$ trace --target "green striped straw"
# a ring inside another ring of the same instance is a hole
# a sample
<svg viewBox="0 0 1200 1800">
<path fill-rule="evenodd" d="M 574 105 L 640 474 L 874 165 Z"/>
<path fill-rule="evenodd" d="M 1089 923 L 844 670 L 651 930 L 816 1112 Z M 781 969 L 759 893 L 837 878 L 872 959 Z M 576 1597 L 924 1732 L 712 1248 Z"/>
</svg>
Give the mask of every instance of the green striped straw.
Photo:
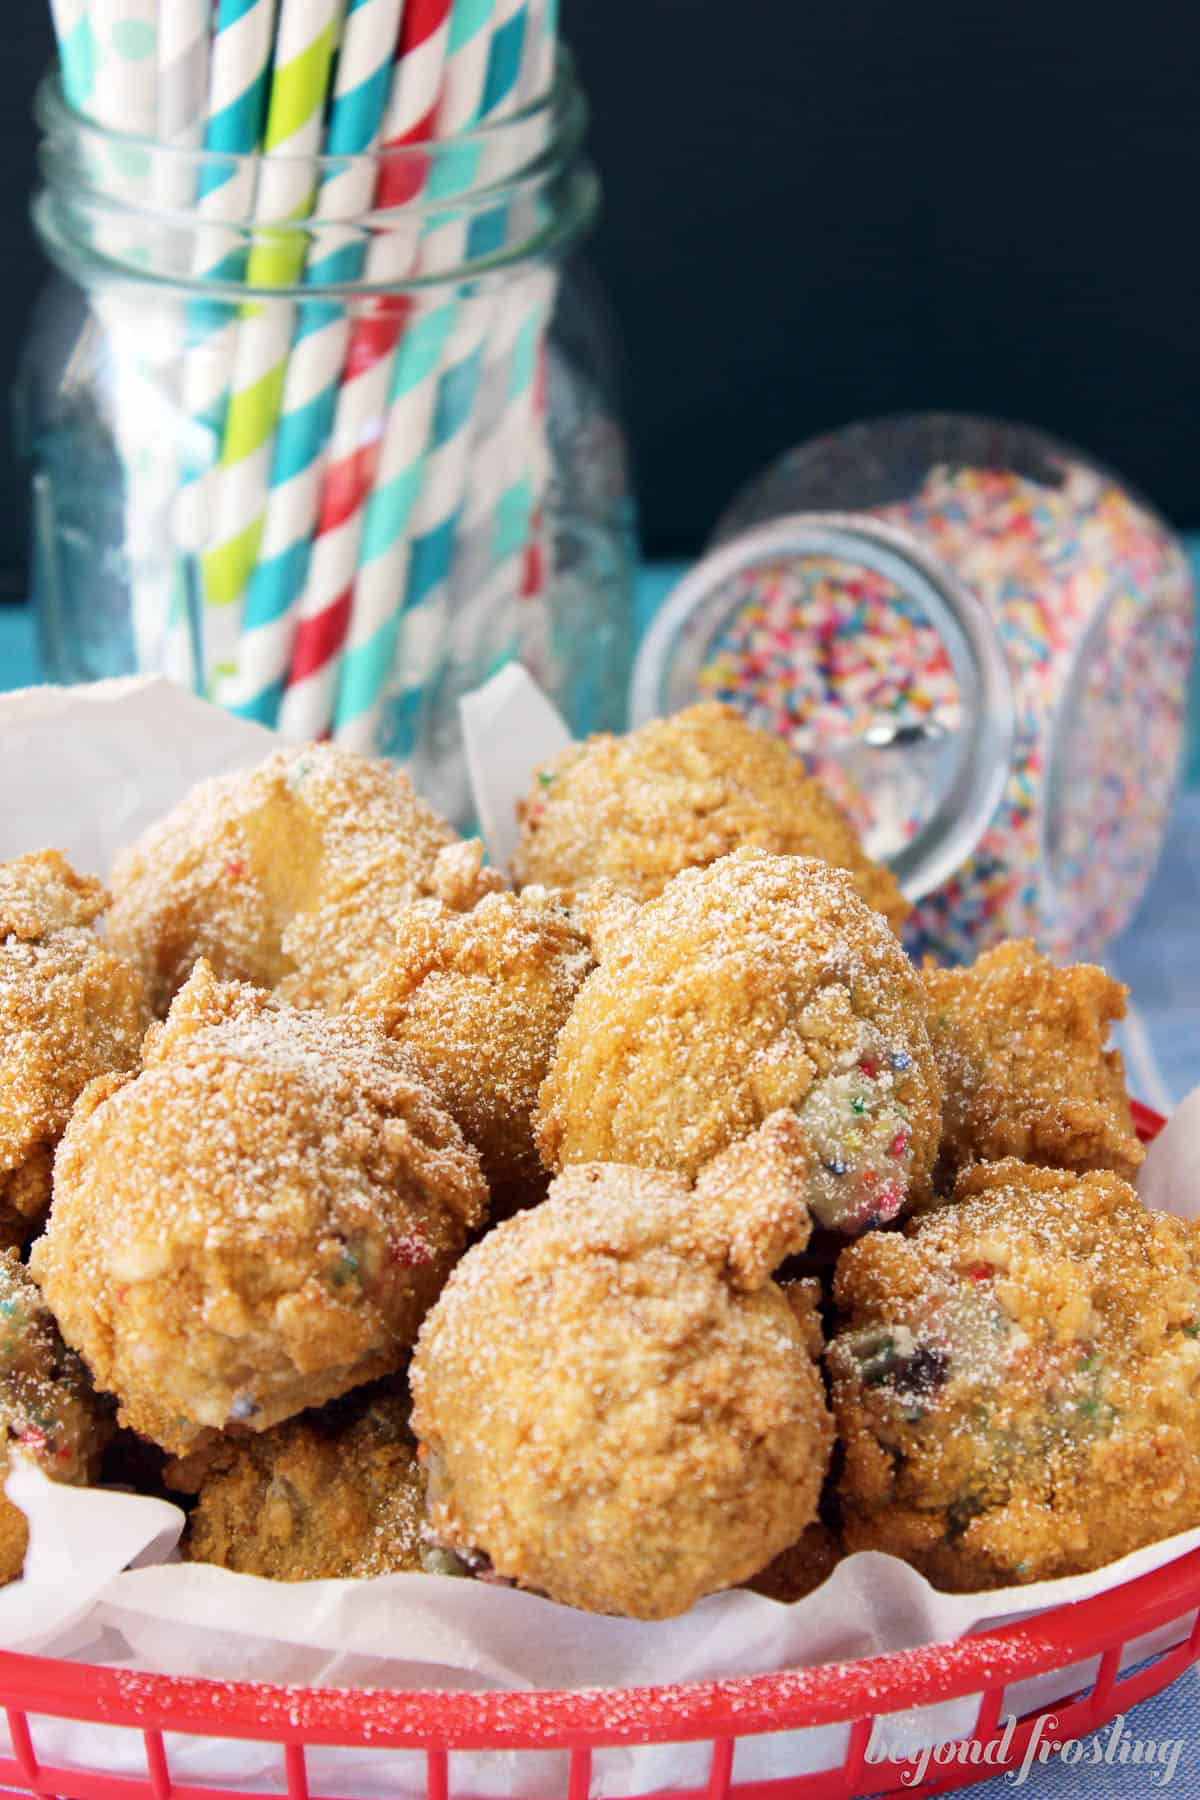
<svg viewBox="0 0 1200 1800">
<path fill-rule="evenodd" d="M 349 309 L 341 302 L 300 302 L 284 383 L 258 557 L 243 603 L 236 678 L 221 685 L 220 702 L 264 723 L 274 723 L 289 652 L 288 618 L 305 582 L 351 328 Z M 352 283 L 361 276 L 368 248 L 361 230 L 338 222 L 357 221 L 370 210 L 376 198 L 377 172 L 372 156 L 387 129 L 398 68 L 403 0 L 349 0 L 339 52 L 325 147 L 330 162 L 315 207 L 315 218 L 325 221 L 309 252 L 303 282 L 314 287 Z"/>
<path fill-rule="evenodd" d="M 273 436 L 279 416 L 294 324 L 294 305 L 260 300 L 240 308 L 232 383 L 220 458 L 213 544 L 202 557 L 205 614 L 205 676 L 209 689 L 236 671 L 240 604 L 259 553 L 270 477 Z M 311 215 L 316 190 L 314 158 L 322 146 L 325 108 L 344 9 L 344 0 L 284 0 L 280 8 L 262 160 L 255 204 L 256 241 L 246 264 L 245 283 L 254 288 L 291 287 L 300 282 L 309 240 L 294 224 Z"/>
<path fill-rule="evenodd" d="M 197 278 L 235 284 L 243 278 L 247 257 L 243 223 L 251 216 L 256 188 L 256 160 L 265 121 L 276 20 L 276 0 L 216 0 L 211 36 L 201 164 L 194 209 L 198 230 L 192 270 Z M 236 313 L 228 303 L 199 299 L 187 307 L 182 411 L 191 426 L 192 442 L 175 508 L 175 539 L 181 552 L 188 552 L 186 602 L 173 621 L 168 650 L 168 672 L 197 689 L 204 689 L 203 628 L 198 557 L 208 538 L 217 472 L 199 446 L 222 443 L 236 343 Z"/>
</svg>

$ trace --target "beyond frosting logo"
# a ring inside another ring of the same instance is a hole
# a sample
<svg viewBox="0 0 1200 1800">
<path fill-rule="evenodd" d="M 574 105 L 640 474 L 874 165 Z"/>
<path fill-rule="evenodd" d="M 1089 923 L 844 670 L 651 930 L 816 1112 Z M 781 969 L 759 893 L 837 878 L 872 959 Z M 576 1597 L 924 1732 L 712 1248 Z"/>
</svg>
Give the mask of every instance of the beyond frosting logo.
<svg viewBox="0 0 1200 1800">
<path fill-rule="evenodd" d="M 1104 1769 L 1123 1765 L 1140 1766 L 1146 1770 L 1148 1787 L 1165 1788 L 1174 1779 L 1185 1746 L 1182 1739 L 1152 1739 L 1136 1737 L 1125 1728 L 1125 1715 L 1119 1715 L 1102 1731 L 1083 1739 L 1050 1740 L 1046 1734 L 1057 1730 L 1058 1716 L 1050 1714 L 1038 1718 L 1027 1743 L 1019 1751 L 1014 1747 L 1017 1719 L 1006 1719 L 1000 1736 L 989 1741 L 955 1740 L 909 1752 L 888 1748 L 886 1740 L 873 1737 L 865 1758 L 869 1764 L 905 1763 L 900 1779 L 902 1786 L 917 1788 L 932 1768 L 983 1766 L 994 1768 L 1017 1788 L 1024 1786 L 1034 1768 L 1056 1762 L 1066 1766 L 1085 1765 L 1096 1769 L 1099 1780 Z"/>
</svg>

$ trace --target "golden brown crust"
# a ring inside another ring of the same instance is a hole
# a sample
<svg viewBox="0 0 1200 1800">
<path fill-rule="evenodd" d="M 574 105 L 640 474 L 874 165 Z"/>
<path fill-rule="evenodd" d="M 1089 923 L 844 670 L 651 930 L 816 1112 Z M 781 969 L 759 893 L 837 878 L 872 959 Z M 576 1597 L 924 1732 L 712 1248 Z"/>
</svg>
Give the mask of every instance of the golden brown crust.
<svg viewBox="0 0 1200 1800">
<path fill-rule="evenodd" d="M 337 1009 L 386 966 L 392 911 L 425 894 L 454 907 L 466 907 L 502 882 L 483 866 L 479 843 L 465 843 L 415 792 L 402 771 L 326 744 L 279 750 L 256 769 L 204 782 L 116 861 L 109 929 L 112 942 L 144 970 L 154 1009 L 161 1014 L 200 958 L 206 958 L 218 976 L 275 988 L 295 1004 Z"/>
<path fill-rule="evenodd" d="M 966 969 L 924 971 L 930 998 L 930 1031 L 942 1073 L 944 1092 L 943 1136 L 938 1185 L 948 1191 L 959 1168 L 1013 1156 L 1030 1163 L 1083 1171 L 1106 1168 L 1132 1179 L 1144 1156 L 1134 1128 L 1120 1052 L 1105 1048 L 1109 1025 L 1124 1016 L 1126 989 L 1095 965 L 1056 966 L 1027 939 L 997 944 Z"/>
<path fill-rule="evenodd" d="M 111 1429 L 109 1414 L 96 1397 L 81 1360 L 65 1347 L 49 1309 L 13 1251 L 0 1252 L 0 1585 L 20 1575 L 27 1545 L 26 1521 L 20 1510 L 3 1496 L 2 1489 L 10 1468 L 10 1456 L 16 1452 L 34 1462 L 50 1478 L 76 1485 L 86 1485 L 98 1475 L 100 1458 Z"/>
<path fill-rule="evenodd" d="M 910 911 L 890 871 L 870 860 L 838 804 L 779 740 L 747 722 L 731 705 L 703 702 L 623 736 L 599 735 L 569 749 L 536 773 L 531 792 L 521 808 L 522 833 L 513 869 L 517 882 L 580 890 L 602 878 L 639 899 L 654 898 L 681 869 L 706 866 L 742 847 L 822 859 L 849 872 L 861 897 L 899 929 Z"/>
<path fill-rule="evenodd" d="M 617 1161 L 696 1174 L 702 1165 L 781 1108 L 796 1111 L 815 1151 L 809 1205 L 822 1222 L 850 1230 L 899 1211 L 907 1191 L 927 1196 L 940 1129 L 940 1081 L 925 1026 L 925 987 L 889 927 L 857 897 L 848 875 L 813 860 L 746 851 L 676 877 L 658 898 L 645 904 L 620 943 L 612 943 L 577 997 L 540 1094 L 536 1133 L 543 1158 L 553 1169 L 578 1161 Z"/>
<path fill-rule="evenodd" d="M 834 1294 L 848 1316 L 827 1356 L 845 1464 L 840 1486 L 846 1548 L 884 1550 L 906 1558 L 942 1588 L 967 1591 L 1091 1570 L 1163 1536 L 1200 1523 L 1200 1228 L 1144 1209 L 1130 1186 L 1109 1171 L 1074 1175 L 1008 1161 L 976 1167 L 959 1180 L 954 1205 L 912 1222 L 905 1233 L 879 1233 L 846 1249 L 839 1263 Z"/>
<path fill-rule="evenodd" d="M 136 970 L 112 953 L 91 928 L 106 903 L 103 887 L 77 874 L 57 851 L 43 851 L 0 865 L 0 1246 L 22 1247 L 38 1228 L 49 1202 L 52 1155 L 75 1100 L 89 1081 L 104 1072 L 134 1068 L 149 1018 L 142 981 Z"/>
<path fill-rule="evenodd" d="M 404 1399 L 396 1397 L 303 1415 L 252 1439 L 225 1440 L 210 1457 L 182 1546 L 185 1558 L 276 1581 L 359 1579 L 420 1570 L 425 1494 Z"/>
<path fill-rule="evenodd" d="M 753 1133 L 724 1150 L 700 1171 L 695 1182 L 693 1208 L 695 1230 L 705 1232 L 710 1255 L 718 1259 L 723 1255 L 729 1281 L 748 1293 L 760 1287 L 787 1258 L 802 1253 L 810 1238 L 811 1220 L 807 1205 L 812 1159 L 811 1147 L 794 1114 L 785 1110 L 770 1115 Z M 798 1319 L 804 1320 L 811 1297 L 808 1289 L 788 1299 Z"/>
<path fill-rule="evenodd" d="M 450 1268 L 486 1211 L 486 1188 L 474 1153 L 392 1043 L 365 1022 L 296 1011 L 247 986 L 218 984 L 202 964 L 148 1044 L 140 1077 L 102 1080 L 85 1092 L 59 1149 L 51 1223 L 33 1253 L 33 1268 L 68 1340 L 84 1355 L 98 1382 L 121 1401 L 121 1422 L 180 1453 L 232 1419 L 258 1430 L 398 1367 Z"/>
<path fill-rule="evenodd" d="M 794 1315 L 779 1287 L 765 1278 L 751 1292 L 733 1282 L 725 1210 L 670 1174 L 595 1164 L 571 1169 L 554 1183 L 546 1203 L 496 1228 L 465 1257 L 424 1326 L 412 1367 L 413 1421 L 427 1460 L 431 1521 L 442 1542 L 471 1560 L 483 1552 L 496 1574 L 585 1610 L 656 1619 L 683 1612 L 705 1593 L 743 1582 L 799 1536 L 814 1516 L 832 1440 L 822 1384 Z M 750 1194 L 749 1201 L 774 1212 L 775 1197 Z"/>
<path fill-rule="evenodd" d="M 586 941 L 558 902 L 538 889 L 519 896 L 508 893 L 488 895 L 470 912 L 455 912 L 436 901 L 419 902 L 393 915 L 393 944 L 386 970 L 352 1006 L 354 1014 L 374 1022 L 405 1049 L 426 1081 L 480 1153 L 489 1183 L 508 1189 L 537 1182 L 543 1170 L 533 1137 L 532 1114 L 556 1041 L 592 960 Z"/>
</svg>

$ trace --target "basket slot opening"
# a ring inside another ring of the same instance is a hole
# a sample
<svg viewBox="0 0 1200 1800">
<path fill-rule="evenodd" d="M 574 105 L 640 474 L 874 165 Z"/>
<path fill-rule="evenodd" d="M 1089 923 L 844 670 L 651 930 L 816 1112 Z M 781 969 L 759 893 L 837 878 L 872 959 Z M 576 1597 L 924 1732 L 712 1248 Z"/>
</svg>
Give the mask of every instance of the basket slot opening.
<svg viewBox="0 0 1200 1800">
<path fill-rule="evenodd" d="M 1000 1718 L 1002 1723 L 1011 1717 L 1020 1720 L 1044 1710 L 1063 1710 L 1070 1706 L 1091 1705 L 1102 1663 L 1101 1655 L 1096 1654 L 1052 1672 L 1009 1684 L 1004 1691 Z"/>
<path fill-rule="evenodd" d="M 1127 1640 L 1121 1647 L 1119 1673 L 1121 1680 L 1140 1674 L 1162 1659 L 1164 1655 L 1186 1645 L 1191 1654 L 1200 1648 L 1200 1614 L 1189 1613 L 1158 1629 Z"/>
<path fill-rule="evenodd" d="M 1176 1625 L 1165 1633 L 1150 1634 L 1125 1645 L 1120 1652 L 1119 1673 L 1112 1686 L 1104 1711 L 1108 1714 L 1129 1709 L 1151 1693 L 1159 1691 L 1185 1670 L 1196 1658 L 1190 1637 L 1186 1637 L 1187 1626 Z M 1162 1641 L 1164 1636 L 1175 1636 L 1175 1644 Z"/>
</svg>

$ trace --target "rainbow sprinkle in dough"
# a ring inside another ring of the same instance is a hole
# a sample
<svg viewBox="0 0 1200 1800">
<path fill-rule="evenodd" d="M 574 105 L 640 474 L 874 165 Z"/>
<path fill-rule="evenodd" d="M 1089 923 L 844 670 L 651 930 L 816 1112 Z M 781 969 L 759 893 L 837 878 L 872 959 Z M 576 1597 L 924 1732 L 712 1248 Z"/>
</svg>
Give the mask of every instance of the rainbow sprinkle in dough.
<svg viewBox="0 0 1200 1800">
<path fill-rule="evenodd" d="M 888 1051 L 880 1032 L 864 1024 L 856 1047 L 835 1070 L 816 1083 L 797 1114 L 819 1161 L 810 1178 L 807 1197 L 810 1210 L 823 1226 L 852 1235 L 893 1221 L 908 1199 L 913 1129 L 909 1114 L 896 1095 L 895 1075 L 912 1065 L 907 1050 Z"/>
<path fill-rule="evenodd" d="M 992 822 L 955 878 L 921 900 L 910 931 L 910 947 L 950 960 L 964 960 L 1004 937 L 1029 935 L 1060 959 L 1094 957 L 1123 928 L 1144 891 L 1165 831 L 1185 724 L 1194 594 L 1186 561 L 1167 529 L 1107 475 L 1081 462 L 1047 453 L 1045 481 L 1002 468 L 936 465 L 910 497 L 873 508 L 873 515 L 912 532 L 985 601 L 1007 653 L 1016 703 L 1016 734 L 1008 783 Z M 927 742 L 948 738 L 962 721 L 954 671 L 938 632 L 885 577 L 834 561 L 798 560 L 741 577 L 742 602 L 729 614 L 696 680 L 701 695 L 731 702 L 802 753 L 851 814 L 870 850 L 893 855 L 924 823 L 929 807 L 928 757 L 904 778 L 904 757 L 856 761 L 866 724 L 922 728 Z"/>
</svg>

